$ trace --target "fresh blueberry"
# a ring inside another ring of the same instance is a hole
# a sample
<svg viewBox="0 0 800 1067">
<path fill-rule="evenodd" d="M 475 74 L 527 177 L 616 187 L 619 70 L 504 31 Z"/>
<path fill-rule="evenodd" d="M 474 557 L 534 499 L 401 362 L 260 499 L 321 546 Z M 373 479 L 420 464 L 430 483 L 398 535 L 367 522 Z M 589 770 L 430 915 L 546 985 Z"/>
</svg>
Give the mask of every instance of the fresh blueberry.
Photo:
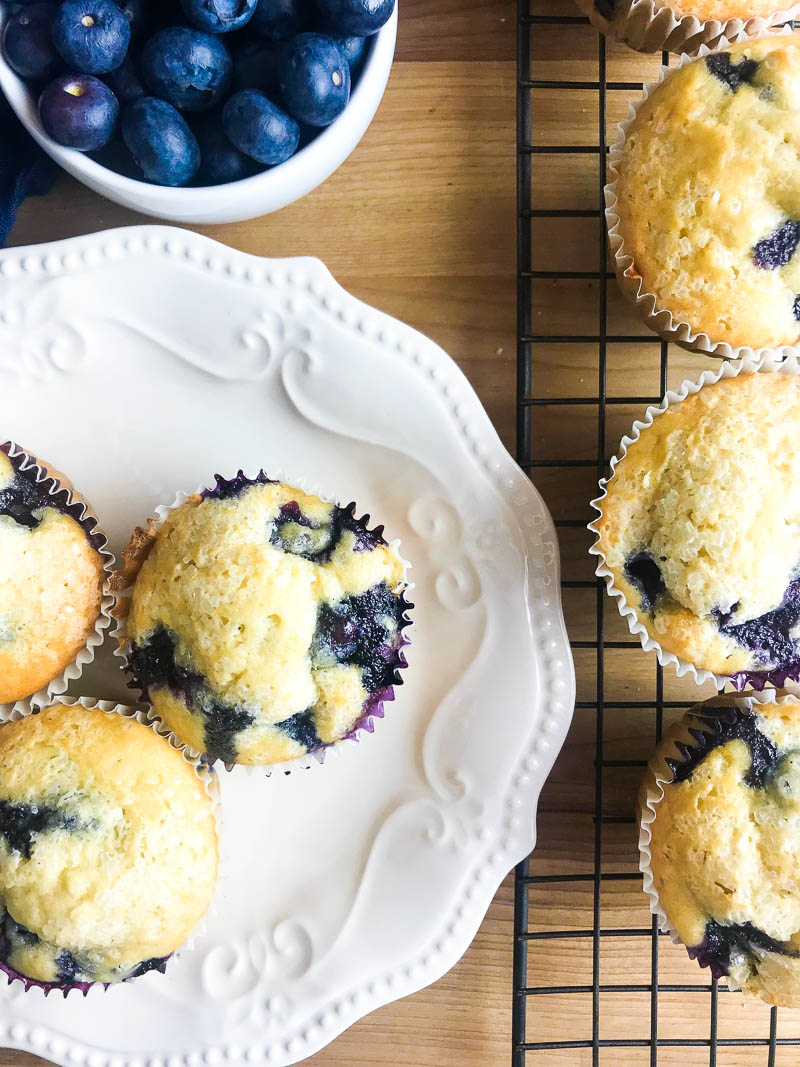
<svg viewBox="0 0 800 1067">
<path fill-rule="evenodd" d="M 67 64 L 81 73 L 96 75 L 105 73 L 119 66 L 125 57 L 130 43 L 131 27 L 126 17 L 112 0 L 65 0 L 60 4 L 53 26 L 53 40 L 57 50 Z"/>
<path fill-rule="evenodd" d="M 122 135 L 126 145 L 147 179 L 158 184 L 170 186 L 183 186 L 193 178 L 200 165 L 200 150 L 197 140 L 181 115 L 171 104 L 158 98 L 146 96 L 134 101 L 125 108 L 122 118 Z"/>
<path fill-rule="evenodd" d="M 238 150 L 225 135 L 220 115 L 215 112 L 205 119 L 198 135 L 201 154 L 201 166 L 197 176 L 198 182 L 204 185 L 214 185 L 227 184 L 252 176 L 258 169 L 253 160 Z"/>
<path fill-rule="evenodd" d="M 181 110 L 200 111 L 209 109 L 223 97 L 230 84 L 233 66 L 231 57 L 224 43 L 218 37 L 185 27 L 169 27 L 158 32 L 148 41 L 143 50 L 140 63 L 143 80 L 150 91 Z"/>
<path fill-rule="evenodd" d="M 777 269 L 787 265 L 793 256 L 800 239 L 800 223 L 792 220 L 788 220 L 772 233 L 754 246 L 753 253 L 754 264 L 761 269 L 770 270 Z"/>
<path fill-rule="evenodd" d="M 197 28 L 211 34 L 221 34 L 242 28 L 250 21 L 255 11 L 257 0 L 180 0 L 188 21 Z"/>
<path fill-rule="evenodd" d="M 83 151 L 93 151 L 101 148 L 109 142 L 116 130 L 119 114 L 119 105 L 116 97 L 110 88 L 97 78 L 87 75 L 66 74 L 57 78 L 44 89 L 39 100 L 39 114 L 45 131 L 60 144 Z"/>
<path fill-rule="evenodd" d="M 369 36 L 377 32 L 389 19 L 394 9 L 395 0 L 316 0 L 318 12 L 325 27 L 334 33 L 364 36 Z"/>
<path fill-rule="evenodd" d="M 291 157 L 297 149 L 300 133 L 298 124 L 258 90 L 250 89 L 235 93 L 225 104 L 222 114 L 223 128 L 229 140 L 242 152 L 259 162 L 269 165 L 276 165 Z"/>
<path fill-rule="evenodd" d="M 315 33 L 301 33 L 287 46 L 279 65 L 279 78 L 283 102 L 290 114 L 300 122 L 311 126 L 322 127 L 329 125 L 342 113 L 348 103 L 350 92 L 350 72 L 348 63 L 338 45 L 328 36 Z"/>
<path fill-rule="evenodd" d="M 140 81 L 130 57 L 126 57 L 124 63 L 103 77 L 103 81 L 112 89 L 120 103 L 124 105 L 146 94 L 145 90 Z"/>
<path fill-rule="evenodd" d="M 348 63 L 351 73 L 351 81 L 359 74 L 365 58 L 368 42 L 368 38 L 360 36 L 330 35 L 339 47 Z"/>
<path fill-rule="evenodd" d="M 751 59 L 743 59 L 737 64 L 732 64 L 730 53 L 722 52 L 706 57 L 706 66 L 710 73 L 735 93 L 745 84 L 751 84 L 754 77 L 760 65 L 758 61 Z"/>
<path fill-rule="evenodd" d="M 307 20 L 307 12 L 304 0 L 258 0 L 252 24 L 260 33 L 272 39 L 289 40 L 302 30 Z"/>
<path fill-rule="evenodd" d="M 245 89 L 259 89 L 273 99 L 279 94 L 278 67 L 284 43 L 262 40 L 249 42 L 234 53 L 233 59 L 234 67 L 231 87 L 232 93 Z"/>
<path fill-rule="evenodd" d="M 9 18 L 3 36 L 3 53 L 7 62 L 21 77 L 31 80 L 47 80 L 53 78 L 64 66 L 54 46 L 51 31 L 57 9 L 55 4 L 42 2 L 32 4 L 21 9 Z"/>
</svg>

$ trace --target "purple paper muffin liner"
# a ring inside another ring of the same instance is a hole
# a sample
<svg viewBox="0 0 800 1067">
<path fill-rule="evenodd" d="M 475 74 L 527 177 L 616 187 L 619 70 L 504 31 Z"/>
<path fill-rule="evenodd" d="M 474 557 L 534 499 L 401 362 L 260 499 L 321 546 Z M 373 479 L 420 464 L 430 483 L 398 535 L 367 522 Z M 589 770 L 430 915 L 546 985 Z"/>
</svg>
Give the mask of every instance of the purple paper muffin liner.
<svg viewBox="0 0 800 1067">
<path fill-rule="evenodd" d="M 398 597 L 401 606 L 396 645 L 392 646 L 391 668 L 393 672 L 392 683 L 370 693 L 362 708 L 361 715 L 349 732 L 340 739 L 311 748 L 303 755 L 287 761 L 263 765 L 253 764 L 223 763 L 227 772 L 272 774 L 277 773 L 288 774 L 295 770 L 306 770 L 324 763 L 327 757 L 345 742 L 359 741 L 363 735 L 374 733 L 377 721 L 386 717 L 385 704 L 394 701 L 396 688 L 404 683 L 400 672 L 408 667 L 405 650 L 411 643 L 406 631 L 413 624 L 409 614 L 415 606 L 405 596 L 410 587 L 405 580 L 409 564 L 398 555 L 404 566 L 403 588 Z M 324 494 L 300 480 L 281 476 L 270 478 L 262 469 L 253 477 L 248 477 L 241 468 L 230 480 L 216 474 L 214 486 L 197 488 L 196 493 L 179 492 L 171 505 L 161 505 L 155 508 L 155 516 L 146 521 L 151 530 L 157 532 L 171 512 L 193 496 L 201 496 L 205 499 L 230 499 L 251 486 L 282 483 L 325 501 L 336 503 Z M 377 544 L 391 545 L 398 551 L 399 541 L 387 542 L 384 536 L 384 525 L 370 526 L 370 515 L 356 516 L 356 502 L 351 502 L 343 507 L 339 505 L 340 519 L 354 532 L 364 548 Z M 114 653 L 124 660 L 124 668 L 132 677 L 127 686 L 139 694 L 139 699 L 151 708 L 151 715 L 161 721 L 149 700 L 147 689 L 136 676 L 131 660 L 131 647 L 123 618 L 114 634 L 120 643 Z M 198 751 L 170 731 L 173 743 L 184 748 L 192 756 L 212 764 L 219 762 Z M 135 577 L 123 592 L 131 593 Z M 166 723 L 162 723 L 164 730 L 171 730 Z"/>
<path fill-rule="evenodd" d="M 108 701 L 57 696 L 42 707 L 20 702 L 14 720 L 36 714 L 48 707 L 60 704 L 67 706 L 79 705 L 87 709 L 98 709 L 109 715 L 117 714 L 135 720 L 161 737 L 173 748 L 180 752 L 185 761 L 193 766 L 213 804 L 218 842 L 221 846 L 222 819 L 218 778 L 213 769 L 202 760 L 194 758 L 181 745 L 177 745 L 162 723 L 145 710 L 121 705 Z M 57 991 L 65 997 L 76 992 L 85 997 L 91 988 L 98 987 L 104 990 L 133 981 L 147 973 L 154 972 L 164 974 L 170 961 L 193 947 L 198 937 L 202 935 L 215 908 L 216 894 L 206 913 L 184 943 L 177 949 L 166 956 L 143 961 L 132 975 L 117 982 L 84 981 L 68 982 L 46 982 L 31 978 L 11 966 L 5 958 L 8 951 L 8 941 L 0 923 L 0 973 L 5 974 L 10 983 L 19 982 L 25 991 L 40 989 L 46 997 Z M 222 850 L 220 846 L 220 864 L 222 859 Z M 218 884 L 223 876 L 220 870 Z M 0 904 L 0 914 L 4 910 Z"/>
<path fill-rule="evenodd" d="M 63 486 L 55 474 L 51 474 L 37 458 L 14 443 L 9 441 L 0 443 L 0 451 L 6 455 L 15 471 L 46 494 L 47 506 L 55 508 L 74 519 L 83 529 L 90 544 L 100 555 L 105 575 L 99 614 L 94 627 L 86 642 L 71 663 L 37 692 L 15 703 L 0 704 L 0 723 L 18 716 L 18 703 L 22 709 L 27 702 L 42 707 L 53 697 L 64 692 L 70 682 L 80 678 L 84 667 L 93 661 L 96 649 L 101 646 L 112 623 L 112 610 L 116 600 L 109 590 L 109 582 L 114 569 L 115 559 L 108 547 L 108 542 L 88 504 L 78 493 Z"/>
</svg>

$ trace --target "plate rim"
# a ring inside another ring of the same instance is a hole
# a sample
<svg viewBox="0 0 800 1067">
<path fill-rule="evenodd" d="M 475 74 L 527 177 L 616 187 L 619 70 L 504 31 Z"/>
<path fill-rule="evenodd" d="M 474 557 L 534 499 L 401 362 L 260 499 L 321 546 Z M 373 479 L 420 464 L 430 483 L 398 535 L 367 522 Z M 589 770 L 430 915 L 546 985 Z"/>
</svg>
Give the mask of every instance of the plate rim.
<svg viewBox="0 0 800 1067">
<path fill-rule="evenodd" d="M 354 297 L 334 277 L 322 261 L 312 256 L 267 258 L 242 251 L 192 231 L 166 225 L 152 224 L 112 229 L 35 245 L 17 246 L 0 251 L 0 279 L 67 274 L 76 266 L 106 261 L 111 265 L 135 255 L 165 256 L 206 271 L 263 287 L 278 273 L 293 285 L 292 275 L 307 271 L 312 278 L 303 291 L 318 298 L 321 308 L 380 347 L 404 356 L 419 369 L 425 361 L 429 382 L 448 399 L 457 383 L 459 402 L 446 404 L 447 416 L 475 454 L 475 460 L 519 521 L 519 532 L 525 544 L 526 598 L 531 629 L 531 647 L 537 670 L 538 691 L 532 698 L 530 734 L 512 769 L 506 794 L 503 849 L 493 843 L 462 882 L 467 887 L 453 905 L 459 921 L 450 923 L 416 967 L 406 965 L 343 996 L 314 1023 L 302 1022 L 296 1035 L 268 1047 L 264 1040 L 246 1051 L 223 1043 L 169 1054 L 170 1066 L 242 1060 L 288 1066 L 316 1053 L 359 1019 L 384 1005 L 425 988 L 447 973 L 468 950 L 502 881 L 535 847 L 539 795 L 564 741 L 574 711 L 576 680 L 561 601 L 559 549 L 554 524 L 540 493 L 510 455 L 465 374 L 444 349 L 416 329 Z M 43 1055 L 62 1065 L 90 1062 L 90 1067 L 134 1067 L 164 1061 L 160 1053 L 121 1053 L 87 1045 L 42 1024 L 13 1019 L 13 1000 L 0 1024 L 0 1038 L 6 1047 Z M 531 571 L 535 571 L 544 594 L 533 600 Z"/>
</svg>

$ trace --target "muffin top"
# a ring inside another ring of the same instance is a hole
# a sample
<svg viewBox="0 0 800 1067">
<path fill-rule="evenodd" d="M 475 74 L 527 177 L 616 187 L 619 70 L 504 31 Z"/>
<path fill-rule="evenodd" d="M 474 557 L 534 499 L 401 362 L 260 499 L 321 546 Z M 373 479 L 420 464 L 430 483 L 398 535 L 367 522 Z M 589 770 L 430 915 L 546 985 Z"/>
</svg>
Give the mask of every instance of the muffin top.
<svg viewBox="0 0 800 1067">
<path fill-rule="evenodd" d="M 104 574 L 100 549 L 105 539 L 86 530 L 79 520 L 85 509 L 80 503 L 70 503 L 66 493 L 51 495 L 52 480 L 37 481 L 34 469 L 23 471 L 21 457 L 8 457 L 9 445 L 0 446 L 0 705 L 30 696 L 58 676 L 76 656 L 95 627 L 101 609 Z"/>
<path fill-rule="evenodd" d="M 800 237 L 800 169 L 796 166 L 800 145 L 800 38 L 795 34 L 739 44 L 724 52 L 691 62 L 668 76 L 640 107 L 627 136 L 618 170 L 616 210 L 625 251 L 634 258 L 627 273 L 641 276 L 643 290 L 656 296 L 656 310 L 668 309 L 675 319 L 709 335 L 712 341 L 760 347 L 794 344 L 800 340 L 800 255 L 795 254 Z"/>
<path fill-rule="evenodd" d="M 193 748 L 223 761 L 262 764 L 290 759 L 347 736 L 375 701 L 391 686 L 401 661 L 404 566 L 394 549 L 345 509 L 263 476 L 259 479 L 218 480 L 218 488 L 192 497 L 171 512 L 155 537 L 135 582 L 127 627 L 132 646 L 130 664 L 135 678 L 170 727 Z"/>
<path fill-rule="evenodd" d="M 788 5 L 777 0 L 654 0 L 655 9 L 667 8 L 678 18 L 693 16 L 701 20 L 724 20 L 734 18 L 749 19 L 756 16 L 765 17 L 786 9 Z M 610 18 L 614 16 L 617 8 L 626 7 L 630 5 L 620 3 L 616 0 L 595 0 L 595 6 L 600 13 Z"/>
<path fill-rule="evenodd" d="M 762 704 L 740 699 L 728 703 L 724 695 L 697 707 L 664 736 L 650 767 L 663 782 L 663 759 L 670 770 L 651 827 L 651 865 L 654 889 L 672 927 L 702 965 L 710 967 L 715 976 L 730 975 L 738 985 L 772 1002 L 800 1006 L 800 701 L 793 697 L 780 704 Z M 653 784 L 652 777 L 645 779 L 643 791 Z"/>
<path fill-rule="evenodd" d="M 179 752 L 148 728 L 123 715 L 75 706 L 55 705 L 37 714 L 0 727 L 0 903 L 5 907 L 0 954 L 13 969 L 38 981 L 67 983 L 122 980 L 153 968 L 182 944 L 209 906 L 217 876 L 217 838 L 213 803 L 201 778 Z"/>
<path fill-rule="evenodd" d="M 800 663 L 796 631 L 800 616 L 800 450 L 795 446 L 800 428 L 800 377 L 762 371 L 724 379 L 668 408 L 631 444 L 608 483 L 601 516 L 595 524 L 599 537 L 595 551 L 604 556 L 616 583 L 652 637 L 665 649 L 696 665 L 721 674 L 791 669 Z"/>
</svg>

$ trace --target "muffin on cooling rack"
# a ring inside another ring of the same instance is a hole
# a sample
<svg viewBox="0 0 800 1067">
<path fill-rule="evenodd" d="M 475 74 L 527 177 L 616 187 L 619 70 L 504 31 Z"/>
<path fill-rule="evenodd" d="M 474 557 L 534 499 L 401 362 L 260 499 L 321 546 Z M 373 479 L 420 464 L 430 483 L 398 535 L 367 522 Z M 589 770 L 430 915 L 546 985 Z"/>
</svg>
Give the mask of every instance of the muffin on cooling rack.
<svg viewBox="0 0 800 1067">
<path fill-rule="evenodd" d="M 746 36 L 755 37 L 796 17 L 800 4 L 787 0 L 784 4 L 771 0 L 577 0 L 577 5 L 600 31 L 641 51 L 654 52 L 662 50 L 695 53 L 702 45 L 717 47 Z"/>
<path fill-rule="evenodd" d="M 231 480 L 217 478 L 217 487 L 192 496 L 170 511 L 160 529 L 136 537 L 125 554 L 137 569 L 127 621 L 130 672 L 158 714 L 191 749 L 223 762 L 262 765 L 284 762 L 348 738 L 382 714 L 383 701 L 393 699 L 393 686 L 400 683 L 406 616 L 404 565 L 393 546 L 354 515 L 354 504 L 345 509 L 265 476 L 249 479 L 241 473 Z"/>
<path fill-rule="evenodd" d="M 165 966 L 167 957 L 180 947 L 209 907 L 217 876 L 218 850 L 214 802 L 207 788 L 208 768 L 196 768 L 150 728 L 120 712 L 79 705 L 57 704 L 0 728 L 0 968 L 13 978 L 52 989 L 122 981 Z"/>
<path fill-rule="evenodd" d="M 605 486 L 605 495 L 593 503 L 602 514 L 590 527 L 599 537 L 591 551 L 602 559 L 597 573 L 605 578 L 636 633 L 645 631 L 658 647 L 696 668 L 731 677 L 740 688 L 748 679 L 758 686 L 800 676 L 800 450 L 796 445 L 800 428 L 800 378 L 797 374 L 763 370 L 720 379 L 656 414 L 650 424 L 638 424 Z"/>
<path fill-rule="evenodd" d="M 0 705 L 9 704 L 37 693 L 64 672 L 92 637 L 101 618 L 104 578 L 104 560 L 102 552 L 106 542 L 82 502 L 24 454 L 8 443 L 0 445 Z"/>
<path fill-rule="evenodd" d="M 622 144 L 613 154 L 608 217 L 621 285 L 649 317 L 660 315 L 664 321 L 656 330 L 688 327 L 689 344 L 700 334 L 712 343 L 761 349 L 800 343 L 800 171 L 796 163 L 800 147 L 800 35 L 790 34 L 745 43 L 691 62 L 669 75 L 639 107 Z"/>
<path fill-rule="evenodd" d="M 690 955 L 719 978 L 726 976 L 729 983 L 774 1005 L 800 1007 L 800 842 L 796 829 L 800 819 L 800 701 L 795 696 L 770 694 L 769 701 L 749 696 L 720 696 L 694 708 L 664 736 L 649 764 L 639 796 L 641 866 L 654 913 L 686 946 Z"/>
</svg>

